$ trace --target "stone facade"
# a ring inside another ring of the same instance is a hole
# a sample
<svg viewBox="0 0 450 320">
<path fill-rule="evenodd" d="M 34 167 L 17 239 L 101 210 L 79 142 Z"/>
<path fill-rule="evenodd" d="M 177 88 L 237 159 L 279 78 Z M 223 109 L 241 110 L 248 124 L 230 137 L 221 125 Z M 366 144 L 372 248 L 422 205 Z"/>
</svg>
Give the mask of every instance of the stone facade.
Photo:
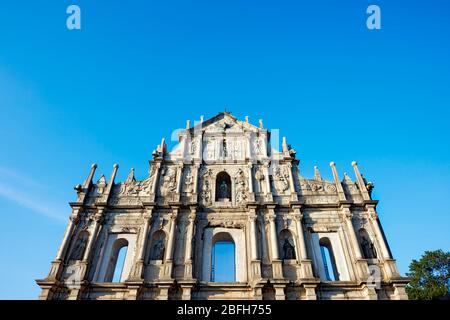
<svg viewBox="0 0 450 320">
<path fill-rule="evenodd" d="M 247 119 L 241 122 L 226 111 L 206 121 L 202 121 L 179 132 L 179 144 L 169 153 L 163 140 L 153 153 L 148 178 L 136 181 L 133 168 L 124 182 L 114 182 L 119 166 L 115 166 L 108 181 L 103 175 L 94 183 L 95 163 L 83 184 L 76 186 L 77 200 L 71 203 L 72 213 L 61 245 L 47 277 L 36 282 L 42 289 L 40 299 L 304 299 L 407 299 L 404 288 L 408 280 L 400 276 L 380 224 L 376 210 L 377 201 L 371 198 L 372 185 L 363 178 L 356 163 L 352 163 L 356 178 L 354 182 L 346 173 L 341 181 L 334 163 L 330 164 L 334 181 L 323 180 L 317 167 L 313 180 L 301 176 L 295 151 L 282 139 L 281 152 L 271 145 L 271 134 L 260 121 L 259 126 L 251 125 Z M 215 242 L 227 238 L 235 244 L 235 282 L 211 282 L 212 263 L 211 252 Z M 119 251 L 122 247 L 128 247 L 120 280 L 112 280 Z M 328 262 L 324 250 L 329 252 Z"/>
</svg>

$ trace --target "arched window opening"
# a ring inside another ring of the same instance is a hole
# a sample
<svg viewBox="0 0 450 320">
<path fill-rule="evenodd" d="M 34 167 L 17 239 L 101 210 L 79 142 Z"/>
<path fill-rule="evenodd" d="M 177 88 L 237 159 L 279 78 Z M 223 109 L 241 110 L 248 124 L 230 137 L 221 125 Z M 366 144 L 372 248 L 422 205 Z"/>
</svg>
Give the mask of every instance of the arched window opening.
<svg viewBox="0 0 450 320">
<path fill-rule="evenodd" d="M 228 173 L 224 172 L 221 172 L 217 175 L 216 180 L 216 201 L 231 201 L 231 178 Z"/>
<path fill-rule="evenodd" d="M 116 265 L 113 276 L 112 282 L 121 282 L 123 270 L 124 267 L 127 250 L 127 246 L 125 246 L 120 249 L 117 256 L 117 260 Z"/>
<path fill-rule="evenodd" d="M 359 229 L 360 243 L 363 255 L 365 259 L 376 259 L 377 257 L 377 253 L 373 242 L 372 242 L 370 237 L 367 231 L 363 228 Z"/>
<path fill-rule="evenodd" d="M 150 256 L 150 260 L 164 260 L 166 236 L 165 232 L 162 230 L 158 230 L 153 234 L 151 244 Z"/>
<path fill-rule="evenodd" d="M 75 244 L 70 255 L 69 261 L 70 260 L 82 260 L 84 256 L 88 241 L 89 237 L 89 232 L 84 230 L 80 232 L 78 236 Z"/>
<path fill-rule="evenodd" d="M 213 241 L 213 245 L 211 255 L 211 282 L 235 282 L 236 280 L 235 246 L 234 241 L 228 233 L 219 233 L 214 237 Z"/>
<path fill-rule="evenodd" d="M 283 260 L 287 260 L 296 259 L 295 244 L 294 239 L 291 232 L 289 230 L 285 229 L 280 232 L 280 233 L 279 237 L 281 246 L 282 258 Z"/>
<path fill-rule="evenodd" d="M 325 273 L 326 279 L 328 281 L 339 281 L 339 273 L 338 273 L 334 255 L 331 244 L 330 240 L 327 238 L 322 238 L 319 243 L 322 257 L 323 265 Z"/>
<path fill-rule="evenodd" d="M 121 282 L 125 281 L 123 271 L 124 267 L 127 253 L 128 245 L 128 240 L 120 238 L 122 239 L 117 239 L 113 245 L 112 250 L 109 261 L 107 271 L 105 278 L 105 282 Z"/>
</svg>

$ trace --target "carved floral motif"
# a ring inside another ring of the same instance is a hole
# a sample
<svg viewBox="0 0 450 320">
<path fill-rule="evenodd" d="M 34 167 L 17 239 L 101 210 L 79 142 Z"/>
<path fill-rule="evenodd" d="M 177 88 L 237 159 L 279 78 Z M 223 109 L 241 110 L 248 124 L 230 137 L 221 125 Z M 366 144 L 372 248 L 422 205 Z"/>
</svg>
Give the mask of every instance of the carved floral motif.
<svg viewBox="0 0 450 320">
<path fill-rule="evenodd" d="M 279 166 L 277 165 L 278 166 L 274 166 L 273 171 L 274 185 L 277 192 L 283 193 L 287 190 L 289 189 L 289 177 L 288 168 Z"/>
<path fill-rule="evenodd" d="M 236 192 L 235 195 L 236 203 L 240 203 L 245 201 L 247 198 L 247 193 L 246 178 L 244 173 L 242 169 L 239 169 L 236 176 L 235 177 L 235 188 Z"/>
</svg>

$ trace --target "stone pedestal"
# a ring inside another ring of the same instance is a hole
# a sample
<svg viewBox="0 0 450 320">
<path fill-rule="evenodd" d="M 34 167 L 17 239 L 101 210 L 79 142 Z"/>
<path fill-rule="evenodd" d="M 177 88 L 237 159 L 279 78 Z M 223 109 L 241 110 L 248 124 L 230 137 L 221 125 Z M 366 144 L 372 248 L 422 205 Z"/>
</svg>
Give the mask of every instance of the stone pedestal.
<svg viewBox="0 0 450 320">
<path fill-rule="evenodd" d="M 128 285 L 128 291 L 127 300 L 137 300 L 138 298 L 140 286 L 138 285 Z"/>
<path fill-rule="evenodd" d="M 252 273 L 251 273 L 253 280 L 258 281 L 261 279 L 261 261 L 259 260 L 253 260 L 251 263 L 251 267 Z"/>
<path fill-rule="evenodd" d="M 253 299 L 256 300 L 262 300 L 262 286 L 258 285 L 258 286 L 254 288 L 254 292 Z"/>
<path fill-rule="evenodd" d="M 169 288 L 170 290 L 170 285 L 160 285 L 158 286 L 159 292 L 157 296 L 157 300 L 168 300 Z"/>
<path fill-rule="evenodd" d="M 48 286 L 48 287 L 41 284 L 40 285 L 42 289 L 42 290 L 38 298 L 40 300 L 50 300 L 52 297 L 52 286 Z"/>
<path fill-rule="evenodd" d="M 405 284 L 396 284 L 394 283 L 393 285 L 394 289 L 394 293 L 391 297 L 392 300 L 408 300 L 408 297 L 405 288 Z"/>
<path fill-rule="evenodd" d="M 300 261 L 300 278 L 305 279 L 309 279 L 314 278 L 313 273 L 311 260 L 307 259 L 305 259 Z"/>
<path fill-rule="evenodd" d="M 81 292 L 81 288 L 72 288 L 71 290 L 70 288 L 70 293 L 67 299 L 68 300 L 78 300 L 79 298 L 79 296 Z"/>
<path fill-rule="evenodd" d="M 273 278 L 276 279 L 282 279 L 283 277 L 282 264 L 282 260 L 275 260 L 273 261 L 272 262 L 273 274 Z"/>
<path fill-rule="evenodd" d="M 190 285 L 181 285 L 182 295 L 181 299 L 184 300 L 190 300 L 191 298 L 191 290 L 192 286 Z"/>
<path fill-rule="evenodd" d="M 396 261 L 393 259 L 386 259 L 382 265 L 383 270 L 385 278 L 389 280 L 390 279 L 395 279 L 400 277 L 396 264 Z"/>
<path fill-rule="evenodd" d="M 359 281 L 367 281 L 368 277 L 369 279 L 370 274 L 367 262 L 365 259 L 359 259 L 357 260 L 356 260 L 355 264 L 357 279 Z"/>
<path fill-rule="evenodd" d="M 306 300 L 317 300 L 316 289 L 315 291 L 316 285 L 314 284 L 304 284 L 305 294 Z"/>
<path fill-rule="evenodd" d="M 49 273 L 47 277 L 44 279 L 47 281 L 54 281 L 58 279 L 59 279 L 60 276 L 63 268 L 63 265 L 61 260 L 54 260 L 56 261 L 52 261 Z"/>
<path fill-rule="evenodd" d="M 282 285 L 275 285 L 273 286 L 275 291 L 275 300 L 284 300 L 286 299 L 284 290 L 285 286 L 284 284 Z"/>
<path fill-rule="evenodd" d="M 366 300 L 378 300 L 378 296 L 374 287 L 369 286 L 365 286 L 363 290 L 365 297 Z"/>
<path fill-rule="evenodd" d="M 192 260 L 189 260 L 185 262 L 184 267 L 184 278 L 187 279 L 192 279 Z"/>
<path fill-rule="evenodd" d="M 142 260 L 138 260 L 133 267 L 130 273 L 129 279 L 127 280 L 132 281 L 142 280 L 142 278 L 144 267 L 144 261 Z"/>
<path fill-rule="evenodd" d="M 173 262 L 172 260 L 168 260 L 164 262 L 163 270 L 162 279 L 171 279 L 172 277 Z"/>
</svg>

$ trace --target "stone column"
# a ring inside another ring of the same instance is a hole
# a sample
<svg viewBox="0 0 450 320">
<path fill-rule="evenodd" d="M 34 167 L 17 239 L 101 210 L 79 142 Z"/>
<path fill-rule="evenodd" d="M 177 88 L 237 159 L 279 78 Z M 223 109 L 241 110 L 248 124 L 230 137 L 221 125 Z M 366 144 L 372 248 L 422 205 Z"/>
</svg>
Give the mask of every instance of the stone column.
<svg viewBox="0 0 450 320">
<path fill-rule="evenodd" d="M 193 170 L 193 180 L 194 178 L 193 185 L 193 195 L 192 202 L 197 202 L 198 186 L 199 164 L 195 164 L 192 166 Z"/>
<path fill-rule="evenodd" d="M 152 194 L 156 194 L 156 190 L 158 182 L 159 182 L 160 172 L 161 163 L 159 162 L 153 162 L 153 164 L 155 167 L 154 181 L 153 182 L 151 192 Z"/>
<path fill-rule="evenodd" d="M 178 207 L 176 207 L 172 208 L 172 212 L 173 211 L 170 218 L 170 226 L 168 239 L 167 243 L 167 247 L 165 253 L 164 270 L 163 277 L 167 279 L 171 278 L 173 263 L 174 244 L 175 238 L 176 221 L 178 213 Z"/>
<path fill-rule="evenodd" d="M 312 264 L 311 260 L 308 259 L 307 252 L 304 235 L 303 230 L 303 225 L 302 223 L 303 215 L 301 212 L 300 206 L 293 206 L 293 211 L 294 211 L 292 215 L 295 222 L 298 236 L 298 251 L 297 249 L 298 260 L 300 264 L 300 272 L 301 278 L 313 278 Z"/>
<path fill-rule="evenodd" d="M 255 228 L 255 225 L 256 215 L 253 215 L 249 217 L 250 221 L 250 228 L 251 246 L 251 258 L 252 260 L 256 260 L 258 259 L 257 254 L 257 246 L 256 248 L 257 240 Z"/>
<path fill-rule="evenodd" d="M 192 277 L 192 250 L 193 238 L 194 226 L 196 215 L 196 211 L 195 207 L 191 208 L 190 215 L 189 213 L 188 220 L 187 233 L 185 241 L 185 261 L 184 278 L 191 279 Z M 189 290 L 189 294 L 190 296 L 190 292 Z"/>
<path fill-rule="evenodd" d="M 248 179 L 249 193 L 251 193 L 251 195 L 254 191 L 253 185 L 252 170 L 253 165 L 252 163 L 248 163 Z"/>
<path fill-rule="evenodd" d="M 270 181 L 269 168 L 270 164 L 267 162 L 268 163 L 264 163 L 263 167 L 264 179 L 266 183 L 266 190 L 265 195 L 266 201 L 273 201 L 272 193 L 271 192 Z"/>
<path fill-rule="evenodd" d="M 362 259 L 362 256 L 360 248 L 353 225 L 352 220 L 352 214 L 348 206 L 344 206 L 341 208 L 342 212 L 342 216 L 345 222 L 352 245 L 356 260 L 357 259 Z"/>
<path fill-rule="evenodd" d="M 268 212 L 267 217 L 269 221 L 270 241 L 272 262 L 273 272 L 273 278 L 282 278 L 282 262 L 279 258 L 279 253 L 277 237 L 277 232 L 275 222 L 276 215 L 275 214 L 275 206 L 268 206 Z"/>
<path fill-rule="evenodd" d="M 346 229 L 350 239 L 353 250 L 354 256 L 353 254 L 354 261 L 356 268 L 356 278 L 362 281 L 366 280 L 369 276 L 369 271 L 367 261 L 363 259 L 361 252 L 360 246 L 353 226 L 352 219 L 352 214 L 350 210 L 349 205 L 341 205 L 341 216 Z"/>
<path fill-rule="evenodd" d="M 181 192 L 182 173 L 183 169 L 183 164 L 181 164 L 177 166 L 177 188 L 176 190 L 177 194 L 180 194 Z"/>
<path fill-rule="evenodd" d="M 67 299 L 70 300 L 78 300 L 82 290 L 82 283 L 85 278 L 87 273 L 87 269 L 89 262 L 89 258 L 91 255 L 100 226 L 100 222 L 103 217 L 104 208 L 99 208 L 97 212 L 94 217 L 94 226 L 92 232 L 89 233 L 89 237 L 87 245 L 82 260 L 77 263 L 77 267 L 75 271 L 76 275 L 70 289 L 70 293 Z"/>
<path fill-rule="evenodd" d="M 307 256 L 306 246 L 305 243 L 303 231 L 302 220 L 302 216 L 301 214 L 295 218 L 296 225 L 297 229 L 299 246 L 299 250 L 298 256 L 300 261 L 303 260 L 308 259 Z"/>
<path fill-rule="evenodd" d="M 103 217 L 104 210 L 103 208 L 99 208 L 94 218 L 94 227 L 92 232 L 90 233 L 86 250 L 84 253 L 83 260 L 87 262 L 88 260 L 95 242 L 95 240 L 99 231 L 100 226 L 100 222 Z"/>
<path fill-rule="evenodd" d="M 376 240 L 378 242 L 379 246 L 378 246 L 381 250 L 381 256 L 378 257 L 382 263 L 382 267 L 384 271 L 383 273 L 387 280 L 400 277 L 400 276 L 395 260 L 392 258 L 386 243 L 384 239 L 382 231 L 381 232 L 378 216 L 373 205 L 369 206 L 366 206 L 368 212 L 370 224 L 375 234 Z"/>
<path fill-rule="evenodd" d="M 247 157 L 245 158 L 251 159 L 249 160 L 253 161 L 252 156 L 251 150 L 252 136 L 251 134 L 247 134 L 246 137 L 247 137 L 246 141 Z"/>
<path fill-rule="evenodd" d="M 289 181 L 291 197 L 291 201 L 297 201 L 298 199 L 297 193 L 296 192 L 295 187 L 292 170 L 292 163 L 287 163 L 288 172 L 289 176 Z"/>
<path fill-rule="evenodd" d="M 253 165 L 250 161 L 247 166 L 248 166 L 248 180 L 249 198 L 249 202 L 254 202 L 255 200 L 254 188 L 253 183 L 253 171 L 252 169 Z"/>
<path fill-rule="evenodd" d="M 69 223 L 67 227 L 61 244 L 57 253 L 56 257 L 54 261 L 52 261 L 50 270 L 45 280 L 48 281 L 54 281 L 58 279 L 60 275 L 63 270 L 63 262 L 65 258 L 74 229 L 78 220 L 79 209 L 73 209 L 73 212 L 69 219 Z M 50 290 L 47 295 L 43 294 L 47 299 Z"/>
<path fill-rule="evenodd" d="M 262 250 L 261 259 L 262 259 L 264 264 L 268 264 L 270 261 L 269 251 L 268 244 L 266 229 L 266 222 L 264 217 L 261 217 L 262 229 L 261 236 L 262 246 Z"/>
<path fill-rule="evenodd" d="M 259 280 L 261 277 L 261 269 L 260 260 L 258 260 L 257 247 L 257 239 L 255 223 L 257 215 L 256 214 L 256 208 L 252 207 L 249 210 L 249 231 L 250 235 L 249 239 L 250 243 L 250 247 L 251 269 L 251 278 L 254 280 Z"/>
<path fill-rule="evenodd" d="M 56 256 L 56 260 L 63 260 L 67 250 L 68 245 L 70 238 L 71 237 L 75 226 L 78 220 L 78 216 L 79 210 L 75 208 L 72 214 L 69 219 L 69 223 L 67 227 L 61 244 Z"/>
<path fill-rule="evenodd" d="M 264 173 L 266 185 L 266 193 L 271 193 L 270 182 L 269 168 L 269 164 L 267 163 L 265 163 L 264 166 Z"/>
<path fill-rule="evenodd" d="M 369 216 L 369 220 L 371 224 L 372 229 L 373 229 L 378 242 L 381 249 L 382 257 L 384 259 L 391 259 L 391 257 L 383 236 L 379 226 L 378 217 L 378 215 L 373 208 L 369 208 L 368 210 Z"/>
<path fill-rule="evenodd" d="M 279 258 L 279 251 L 277 241 L 277 235 L 275 223 L 275 217 L 269 217 L 270 231 L 271 246 L 272 252 L 272 260 L 278 260 Z"/>
<path fill-rule="evenodd" d="M 147 242 L 150 225 L 150 223 L 152 216 L 153 207 L 151 206 L 146 208 L 143 215 L 144 225 L 140 230 L 140 234 L 137 255 L 137 260 L 130 274 L 130 278 L 126 281 L 141 281 L 143 278 L 144 262 Z"/>
</svg>

